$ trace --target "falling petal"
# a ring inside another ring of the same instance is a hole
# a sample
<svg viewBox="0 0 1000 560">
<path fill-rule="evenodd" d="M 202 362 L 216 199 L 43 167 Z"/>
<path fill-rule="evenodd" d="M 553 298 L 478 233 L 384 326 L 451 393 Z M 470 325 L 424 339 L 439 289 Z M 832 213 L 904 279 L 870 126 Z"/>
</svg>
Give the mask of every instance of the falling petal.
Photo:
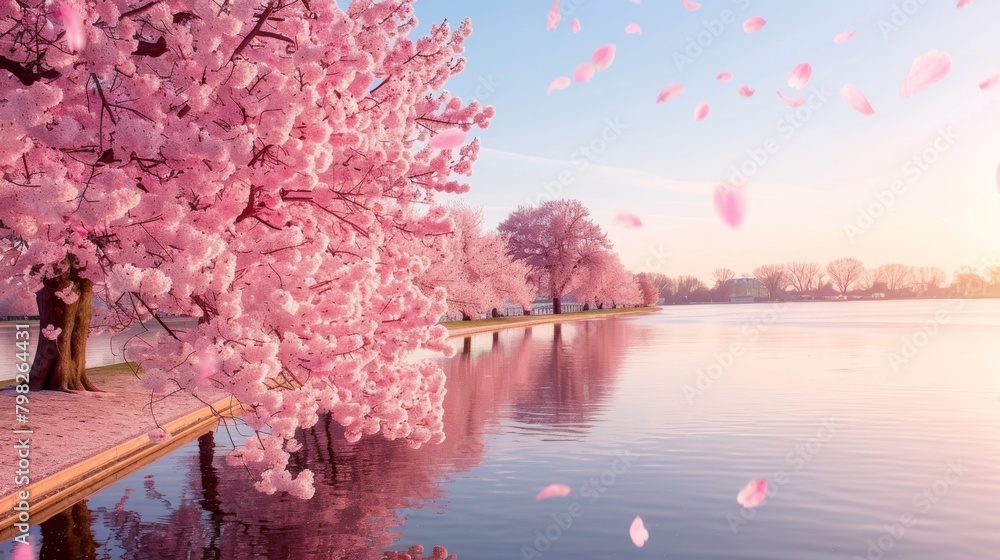
<svg viewBox="0 0 1000 560">
<path fill-rule="evenodd" d="M 551 484 L 538 493 L 536 497 L 536 503 L 542 500 L 552 497 L 563 497 L 569 494 L 571 490 L 569 486 L 561 484 Z"/>
<path fill-rule="evenodd" d="M 710 111 L 710 107 L 707 101 L 702 101 L 697 105 L 695 110 L 694 117 L 696 121 L 700 121 L 706 118 Z"/>
<path fill-rule="evenodd" d="M 863 93 L 856 87 L 850 84 L 846 84 L 841 88 L 840 93 L 842 99 L 852 106 L 857 111 L 865 115 L 874 115 L 875 111 Z"/>
<path fill-rule="evenodd" d="M 602 46 L 595 50 L 592 56 L 592 62 L 596 70 L 601 71 L 610 67 L 614 60 L 616 50 L 616 46 L 612 44 Z"/>
<path fill-rule="evenodd" d="M 901 98 L 905 99 L 936 84 L 947 76 L 951 68 L 951 56 L 932 50 L 920 56 L 914 61 L 909 74 L 902 87 L 900 93 Z"/>
<path fill-rule="evenodd" d="M 552 91 L 566 89 L 571 83 L 570 78 L 566 77 L 558 77 L 550 83 L 547 91 L 547 95 L 552 93 Z"/>
<path fill-rule="evenodd" d="M 580 31 L 581 27 L 580 23 L 578 19 L 578 18 L 573 17 L 571 21 L 571 28 L 574 33 L 578 33 Z"/>
<path fill-rule="evenodd" d="M 779 98 L 791 107 L 796 108 L 800 106 L 806 102 L 806 98 L 789 98 L 779 91 L 778 94 Z"/>
<path fill-rule="evenodd" d="M 632 229 L 641 228 L 643 224 L 637 216 L 628 212 L 620 212 L 613 218 L 613 225 L 627 229 Z"/>
<path fill-rule="evenodd" d="M 812 66 L 808 63 L 802 63 L 793 69 L 788 78 L 788 82 L 789 86 L 799 90 L 804 89 L 810 80 L 812 73 Z"/>
<path fill-rule="evenodd" d="M 581 63 L 576 69 L 574 73 L 574 80 L 578 82 L 585 82 L 590 80 L 595 75 L 595 68 L 593 64 L 589 63 Z"/>
<path fill-rule="evenodd" d="M 643 523 L 641 517 L 636 516 L 631 525 L 629 531 L 630 538 L 635 546 L 641 548 L 648 540 L 649 534 Z"/>
<path fill-rule="evenodd" d="M 846 43 L 852 39 L 853 39 L 857 32 L 844 32 L 835 36 L 834 41 L 838 44 L 842 44 Z"/>
<path fill-rule="evenodd" d="M 981 82 L 979 86 L 981 90 L 989 89 L 997 85 L 1000 81 L 1000 74 L 996 74 Z"/>
<path fill-rule="evenodd" d="M 764 500 L 767 493 L 767 479 L 752 480 L 738 493 L 737 502 L 745 508 L 754 508 L 760 505 Z"/>
<path fill-rule="evenodd" d="M 197 366 L 199 377 L 203 379 L 209 378 L 218 372 L 220 365 L 218 355 L 214 348 L 208 348 L 199 353 L 199 360 Z"/>
<path fill-rule="evenodd" d="M 556 28 L 559 24 L 561 19 L 560 8 L 559 4 L 561 0 L 555 0 L 550 7 L 547 17 L 546 30 L 551 30 Z"/>
<path fill-rule="evenodd" d="M 54 15 L 63 22 L 66 30 L 65 37 L 67 41 L 67 45 L 71 50 L 78 51 L 82 50 L 86 43 L 86 37 L 84 29 L 83 19 L 73 6 L 65 2 L 60 2 L 59 6 L 56 10 Z"/>
<path fill-rule="evenodd" d="M 758 31 L 764 27 L 767 22 L 762 17 L 756 16 L 748 19 L 744 22 L 743 26 L 745 33 L 754 33 Z"/>
<path fill-rule="evenodd" d="M 466 136 L 466 132 L 459 128 L 451 128 L 433 136 L 429 142 L 430 149 L 452 149 L 461 145 L 465 140 Z"/>
<path fill-rule="evenodd" d="M 731 73 L 729 72 L 721 72 L 716 78 L 718 81 L 727 82 L 731 81 L 733 77 Z"/>
<path fill-rule="evenodd" d="M 738 88 L 738 93 L 742 96 L 747 97 L 751 97 L 755 94 L 755 90 L 746 84 L 741 84 Z"/>
<path fill-rule="evenodd" d="M 696 11 L 701 7 L 700 3 L 689 0 L 682 0 L 684 7 L 689 11 Z"/>
<path fill-rule="evenodd" d="M 19 541 L 15 546 L 10 560 L 34 560 L 35 557 L 32 545 L 31 545 L 29 540 L 27 544 Z"/>
<path fill-rule="evenodd" d="M 630 23 L 632 24 L 627 25 L 625 30 L 627 34 L 637 34 L 642 35 L 642 29 L 639 25 L 635 23 Z"/>
<path fill-rule="evenodd" d="M 684 86 L 679 84 L 675 84 L 666 87 L 660 92 L 657 98 L 657 103 L 662 103 L 673 99 L 680 96 L 684 91 Z"/>
<path fill-rule="evenodd" d="M 738 189 L 727 183 L 718 186 L 714 195 L 714 202 L 716 210 L 722 219 L 731 227 L 735 229 L 740 225 L 744 218 L 747 206 L 747 200 L 745 195 L 743 189 Z"/>
<path fill-rule="evenodd" d="M 963 8 L 970 5 L 975 1 L 973 0 L 959 0 L 958 4 L 957 5 L 958 8 Z"/>
</svg>

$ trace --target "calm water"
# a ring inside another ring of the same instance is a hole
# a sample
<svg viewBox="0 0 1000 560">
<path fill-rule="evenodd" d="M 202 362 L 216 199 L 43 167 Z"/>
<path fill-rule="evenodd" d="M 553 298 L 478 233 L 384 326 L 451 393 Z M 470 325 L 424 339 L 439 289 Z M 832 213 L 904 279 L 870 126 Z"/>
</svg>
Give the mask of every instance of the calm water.
<svg viewBox="0 0 1000 560">
<path fill-rule="evenodd" d="M 442 545 L 465 560 L 643 558 L 792 560 L 886 558 L 942 560 L 997 558 L 1000 538 L 1000 301 L 941 300 L 670 307 L 654 315 L 543 326 L 455 341 L 462 352 L 447 363 L 446 443 L 417 450 L 377 439 L 349 446 L 335 427 L 323 423 L 309 433 L 298 461 L 317 472 L 317 495 L 309 502 L 255 493 L 240 470 L 224 466 L 229 437 L 223 428 L 104 490 L 33 531 L 43 558 L 216 559 L 368 559 L 415 544 Z M 742 510 L 735 495 L 751 478 L 770 478 L 771 495 L 757 510 Z M 641 514 L 651 537 L 644 548 L 635 548 L 627 528 Z M 542 487 L 558 482 L 572 486 L 570 496 L 534 502 Z"/>
</svg>

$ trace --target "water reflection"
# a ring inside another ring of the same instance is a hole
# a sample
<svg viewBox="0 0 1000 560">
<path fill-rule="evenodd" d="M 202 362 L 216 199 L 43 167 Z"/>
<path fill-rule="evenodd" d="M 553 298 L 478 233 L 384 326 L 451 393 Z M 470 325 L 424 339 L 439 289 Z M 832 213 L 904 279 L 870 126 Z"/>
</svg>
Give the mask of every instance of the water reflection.
<svg viewBox="0 0 1000 560">
<path fill-rule="evenodd" d="M 407 510 L 446 509 L 449 501 L 441 483 L 479 467 L 488 451 L 486 437 L 498 433 L 503 418 L 515 418 L 572 432 L 585 430 L 611 391 L 628 330 L 615 320 L 591 324 L 585 322 L 484 334 L 453 342 L 463 350 L 444 364 L 447 380 L 445 402 L 445 442 L 413 450 L 404 442 L 370 438 L 351 445 L 344 438 L 342 429 L 328 417 L 297 437 L 303 448 L 290 459 L 291 471 L 309 468 L 315 473 L 316 495 L 309 501 L 257 492 L 245 470 L 226 465 L 224 455 L 231 446 L 230 437 L 239 442 L 238 426 L 218 429 L 160 462 L 173 463 L 165 470 L 152 466 L 97 494 L 105 504 L 92 509 L 84 500 L 41 526 L 42 558 L 68 560 L 112 557 L 133 560 L 200 558 L 205 560 L 273 558 L 360 559 L 396 558 L 389 551 L 427 554 L 427 558 L 445 558 L 444 542 L 425 542 L 427 550 L 420 552 L 412 542 L 401 542 Z"/>
</svg>

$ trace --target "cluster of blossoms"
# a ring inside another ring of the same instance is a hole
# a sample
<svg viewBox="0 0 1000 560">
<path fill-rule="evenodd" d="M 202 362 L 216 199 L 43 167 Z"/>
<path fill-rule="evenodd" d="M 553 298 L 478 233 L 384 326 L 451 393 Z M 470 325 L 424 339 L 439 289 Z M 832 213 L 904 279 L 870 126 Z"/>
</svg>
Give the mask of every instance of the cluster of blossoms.
<svg viewBox="0 0 1000 560">
<path fill-rule="evenodd" d="M 416 40 L 406 37 L 416 26 L 412 0 L 355 0 L 343 9 L 335 2 L 255 0 L 66 0 L 55 6 L 43 0 L 0 0 L 0 235 L 0 276 L 18 278 L 0 289 L 38 292 L 50 278 L 62 278 L 62 302 L 93 287 L 95 327 L 119 329 L 166 314 L 198 317 L 198 327 L 182 331 L 164 328 L 154 345 L 128 345 L 128 357 L 143 366 L 147 386 L 154 391 L 223 389 L 244 404 L 246 422 L 259 433 L 231 457 L 250 466 L 260 491 L 312 496 L 311 472 L 291 476 L 286 467 L 297 429 L 313 425 L 321 413 L 330 412 L 352 441 L 376 433 L 416 445 L 441 440 L 444 379 L 438 365 L 409 359 L 416 350 L 447 351 L 444 328 L 435 324 L 448 307 L 441 292 L 422 289 L 415 282 L 434 259 L 413 251 L 414 240 L 448 231 L 452 224 L 443 212 L 427 210 L 437 192 L 462 192 L 469 188 L 455 177 L 470 174 L 480 146 L 477 139 L 455 149 L 433 149 L 427 142 L 437 134 L 488 126 L 494 110 L 453 96 L 442 87 L 464 67 L 463 42 L 472 31 L 468 20 L 452 30 L 446 21 Z"/>
</svg>

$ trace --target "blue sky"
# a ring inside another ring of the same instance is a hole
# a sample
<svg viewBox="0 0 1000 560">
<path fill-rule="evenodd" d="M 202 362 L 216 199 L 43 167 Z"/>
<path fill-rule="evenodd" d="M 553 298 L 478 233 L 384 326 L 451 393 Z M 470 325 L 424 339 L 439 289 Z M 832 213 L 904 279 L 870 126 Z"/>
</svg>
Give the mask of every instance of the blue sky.
<svg viewBox="0 0 1000 560">
<path fill-rule="evenodd" d="M 707 276 L 721 265 L 743 274 L 759 264 L 805 259 L 823 261 L 850 254 L 872 265 L 888 262 L 955 267 L 1000 261 L 1000 195 L 996 179 L 1000 155 L 1000 87 L 981 92 L 979 83 L 1000 71 L 1000 2 L 983 0 L 958 10 L 953 0 L 809 0 L 704 0 L 699 11 L 688 12 L 679 0 L 564 0 L 560 27 L 545 31 L 549 2 L 521 0 L 503 2 L 421 0 L 416 3 L 421 32 L 445 18 L 455 23 L 470 16 L 474 31 L 467 44 L 467 70 L 448 84 L 451 93 L 495 106 L 497 114 L 490 129 L 475 132 L 484 146 L 465 201 L 484 208 L 488 225 L 494 226 L 519 205 L 557 196 L 581 199 L 608 233 L 630 269 Z M 735 231 L 721 221 L 712 207 L 713 188 L 745 163 L 754 169 L 748 183 L 749 208 L 744 222 Z M 915 58 L 935 48 L 953 57 L 952 71 L 942 82 L 903 101 L 898 92 Z M 614 64 L 587 82 L 545 95 L 554 77 L 567 76 L 599 46 L 612 42 L 618 48 Z M 847 82 L 861 88 L 876 110 L 875 116 L 862 116 L 841 100 L 838 91 Z M 900 192 L 871 223 L 859 217 L 859 209 L 879 205 L 875 192 L 889 191 L 895 182 Z M 786 85 L 788 73 L 801 62 L 812 63 L 811 86 L 800 92 Z M 645 223 L 642 229 L 625 230 L 612 225 L 617 211 L 633 211 Z M 684 95 L 665 104 L 654 103 L 660 89 L 675 82 L 686 86 Z M 812 109 L 796 111 L 778 100 L 776 92 L 811 98 Z M 747 163 L 770 139 L 779 146 L 760 167 Z M 741 22 L 752 16 L 762 16 L 769 24 L 756 34 L 744 33 Z M 711 103 L 710 117 L 697 123 L 692 112 L 699 101 Z M 843 31 L 857 31 L 854 40 L 838 46 L 832 38 Z M 743 82 L 757 91 L 753 98 L 740 97 L 735 90 Z M 642 36 L 624 33 L 629 22 L 643 27 Z M 723 70 L 734 74 L 732 83 L 714 79 Z M 579 34 L 569 30 L 572 16 L 582 22 Z M 907 163 L 916 155 L 928 162 Z"/>
</svg>

